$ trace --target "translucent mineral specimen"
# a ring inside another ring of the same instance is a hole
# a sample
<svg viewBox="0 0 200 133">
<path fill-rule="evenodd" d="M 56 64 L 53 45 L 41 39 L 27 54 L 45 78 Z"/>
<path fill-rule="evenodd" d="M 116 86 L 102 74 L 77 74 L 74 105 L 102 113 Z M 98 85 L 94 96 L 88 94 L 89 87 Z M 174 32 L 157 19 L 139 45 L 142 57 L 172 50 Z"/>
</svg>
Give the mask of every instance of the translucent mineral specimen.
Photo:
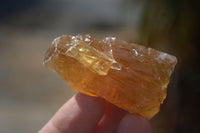
<svg viewBox="0 0 200 133">
<path fill-rule="evenodd" d="M 105 99 L 115 105 L 132 113 L 136 113 L 144 117 L 149 119 L 155 115 L 159 111 L 160 105 L 166 97 L 166 89 L 170 79 L 170 76 L 177 62 L 176 57 L 150 48 L 147 48 L 143 46 L 130 43 L 111 37 L 107 37 L 103 39 L 97 39 L 89 35 L 68 36 L 64 35 L 55 39 L 47 51 L 44 58 L 44 64 L 52 70 L 58 73 L 67 83 L 72 89 L 93 96 L 98 96 Z"/>
</svg>

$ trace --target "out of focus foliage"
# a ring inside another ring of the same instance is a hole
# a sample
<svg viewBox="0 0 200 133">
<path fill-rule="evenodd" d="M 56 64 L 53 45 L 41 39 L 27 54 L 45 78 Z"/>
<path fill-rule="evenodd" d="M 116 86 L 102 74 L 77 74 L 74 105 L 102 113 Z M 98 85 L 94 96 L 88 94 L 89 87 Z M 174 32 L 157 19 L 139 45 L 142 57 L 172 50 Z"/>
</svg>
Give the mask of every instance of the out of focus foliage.
<svg viewBox="0 0 200 133">
<path fill-rule="evenodd" d="M 141 21 L 139 30 L 140 34 L 140 42 L 146 45 L 156 45 L 162 49 L 163 46 L 165 50 L 175 54 L 178 58 L 179 62 L 177 66 L 176 73 L 177 87 L 171 88 L 172 89 L 177 89 L 178 91 L 176 98 L 178 102 L 174 111 L 176 117 L 175 127 L 174 132 L 189 133 L 195 133 L 200 131 L 199 127 L 200 97 L 199 99 L 200 93 L 200 87 L 199 83 L 200 79 L 200 72 L 199 39 L 200 26 L 199 7 L 198 1 L 192 0 L 146 0 L 143 12 L 143 17 Z M 171 93 L 175 93 L 175 91 L 168 91 Z"/>
</svg>

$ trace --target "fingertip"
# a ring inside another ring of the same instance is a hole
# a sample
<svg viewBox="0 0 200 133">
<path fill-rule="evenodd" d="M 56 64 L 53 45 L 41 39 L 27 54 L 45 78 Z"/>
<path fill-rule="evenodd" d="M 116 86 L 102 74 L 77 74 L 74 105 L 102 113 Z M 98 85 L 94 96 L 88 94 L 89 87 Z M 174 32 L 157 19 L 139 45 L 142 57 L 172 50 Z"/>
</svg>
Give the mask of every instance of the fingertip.
<svg viewBox="0 0 200 133">
<path fill-rule="evenodd" d="M 137 133 L 152 133 L 153 131 L 152 127 L 149 121 L 146 119 L 138 115 L 129 114 L 125 116 L 120 123 L 118 130 L 118 133 L 134 133 L 132 132 Z"/>
</svg>

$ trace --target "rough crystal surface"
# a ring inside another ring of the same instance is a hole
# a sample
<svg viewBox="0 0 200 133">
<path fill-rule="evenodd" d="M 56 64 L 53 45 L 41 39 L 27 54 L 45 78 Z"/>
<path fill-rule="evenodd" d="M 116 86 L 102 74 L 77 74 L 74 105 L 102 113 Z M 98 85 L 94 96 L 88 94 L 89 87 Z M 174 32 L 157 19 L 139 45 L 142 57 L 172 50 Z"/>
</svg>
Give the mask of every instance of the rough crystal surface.
<svg viewBox="0 0 200 133">
<path fill-rule="evenodd" d="M 78 35 L 76 36 L 64 35 L 55 39 L 47 51 L 44 58 L 44 64 L 52 70 L 58 73 L 67 83 L 72 89 L 93 96 L 98 96 L 103 98 L 117 106 L 132 113 L 136 113 L 149 119 L 155 115 L 159 111 L 160 105 L 166 97 L 166 89 L 169 82 L 171 73 L 172 73 L 177 62 L 176 57 L 156 50 L 151 48 L 147 48 L 143 46 L 130 43 L 111 37 L 107 37 L 103 39 L 97 39 L 89 35 Z"/>
</svg>

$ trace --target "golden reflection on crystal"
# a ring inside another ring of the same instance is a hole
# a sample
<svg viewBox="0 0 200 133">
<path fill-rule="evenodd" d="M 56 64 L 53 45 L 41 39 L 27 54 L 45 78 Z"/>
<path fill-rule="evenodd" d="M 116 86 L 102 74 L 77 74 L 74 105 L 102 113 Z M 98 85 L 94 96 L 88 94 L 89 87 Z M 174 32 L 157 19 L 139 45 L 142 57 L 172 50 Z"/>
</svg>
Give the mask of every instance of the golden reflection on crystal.
<svg viewBox="0 0 200 133">
<path fill-rule="evenodd" d="M 104 53 L 99 51 L 95 49 L 91 46 L 86 44 L 85 42 L 81 41 L 77 41 L 75 46 L 74 44 L 69 50 L 65 52 L 66 54 L 67 55 L 78 60 L 80 63 L 86 67 L 92 68 L 90 69 L 95 72 L 96 72 L 100 75 L 105 75 L 107 74 L 109 69 L 111 68 L 112 64 L 116 62 L 115 60 L 109 57 L 105 54 Z"/>
</svg>

